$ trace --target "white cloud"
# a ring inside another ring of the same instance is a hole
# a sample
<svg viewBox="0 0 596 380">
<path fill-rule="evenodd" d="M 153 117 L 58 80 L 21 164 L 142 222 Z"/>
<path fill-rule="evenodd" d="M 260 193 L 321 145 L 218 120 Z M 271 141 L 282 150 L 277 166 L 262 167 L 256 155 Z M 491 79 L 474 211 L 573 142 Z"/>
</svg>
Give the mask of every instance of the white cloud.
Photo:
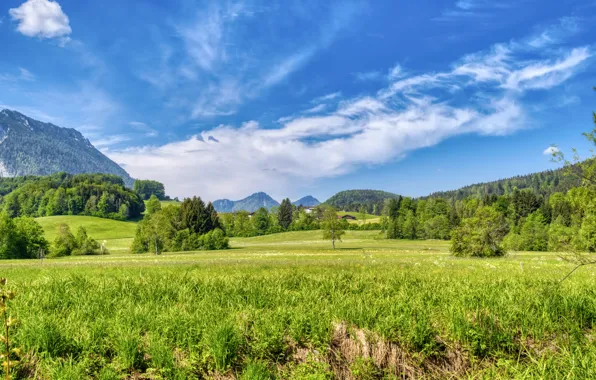
<svg viewBox="0 0 596 380">
<path fill-rule="evenodd" d="M 46 0 L 28 0 L 20 6 L 9 10 L 11 17 L 18 22 L 17 30 L 24 35 L 31 37 L 49 38 L 66 37 L 72 32 L 69 22 L 68 16 L 63 12 L 61 7 L 56 1 Z"/>
<path fill-rule="evenodd" d="M 559 148 L 555 147 L 556 146 L 551 146 L 544 150 L 543 154 L 548 156 L 552 156 L 552 155 L 560 152 Z"/>
<path fill-rule="evenodd" d="M 272 129 L 251 121 L 238 128 L 228 125 L 218 126 L 185 140 L 158 146 L 148 146 L 108 152 L 111 158 L 125 164 L 132 177 L 141 175 L 163 181 L 173 195 L 188 196 L 198 193 L 207 199 L 238 198 L 255 191 L 264 190 L 284 196 L 290 191 L 296 191 L 296 183 L 304 187 L 319 179 L 345 174 L 363 165 L 376 165 L 398 160 L 414 150 L 435 145 L 451 137 L 464 134 L 505 135 L 527 127 L 532 116 L 525 106 L 527 92 L 548 89 L 559 85 L 575 74 L 592 55 L 591 49 L 581 47 L 565 51 L 560 50 L 531 54 L 531 46 L 512 43 L 496 45 L 486 51 L 463 57 L 447 70 L 407 76 L 400 67 L 391 81 L 374 95 L 349 98 L 339 102 L 341 93 L 331 93 L 312 100 L 312 113 L 279 119 L 282 128 Z M 458 101 L 453 93 L 465 93 L 465 102 Z M 317 114 L 323 110 L 328 111 L 323 115 Z"/>
</svg>

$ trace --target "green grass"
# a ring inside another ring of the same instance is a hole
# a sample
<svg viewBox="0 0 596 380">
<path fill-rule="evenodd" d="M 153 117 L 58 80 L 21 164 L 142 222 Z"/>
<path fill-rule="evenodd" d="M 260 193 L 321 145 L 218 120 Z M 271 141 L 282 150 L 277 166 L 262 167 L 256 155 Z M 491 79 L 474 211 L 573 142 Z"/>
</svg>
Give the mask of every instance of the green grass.
<svg viewBox="0 0 596 380">
<path fill-rule="evenodd" d="M 21 321 L 14 331 L 14 342 L 30 354 L 29 377 L 68 379 L 165 378 L 170 379 L 207 378 L 219 375 L 243 379 L 316 379 L 353 377 L 361 379 L 415 377 L 438 378 L 596 378 L 596 351 L 593 329 L 596 318 L 596 268 L 586 266 L 560 285 L 558 281 L 572 268 L 553 253 L 515 253 L 499 260 L 460 259 L 449 256 L 446 241 L 387 241 L 370 231 L 349 231 L 336 250 L 320 238 L 320 230 L 232 240 L 233 249 L 227 251 L 166 254 L 160 256 L 123 254 L 100 257 L 72 257 L 61 259 L 0 262 L 0 271 L 18 293 L 9 310 Z"/>
<path fill-rule="evenodd" d="M 85 227 L 89 236 L 101 243 L 106 240 L 106 246 L 110 252 L 116 253 L 128 251 L 136 230 L 136 222 L 126 221 L 119 221 L 108 219 L 85 216 L 52 216 L 48 217 L 37 218 L 36 221 L 43 227 L 46 238 L 49 242 L 53 242 L 57 234 L 58 226 L 63 223 L 69 225 L 73 234 L 76 234 L 77 229 L 81 226 Z"/>
<path fill-rule="evenodd" d="M 349 215 L 353 216 L 357 218 L 356 220 L 349 220 L 350 223 L 356 223 L 360 224 L 363 222 L 362 218 L 362 214 L 358 212 L 353 212 L 339 211 L 336 213 L 340 216 Z M 366 219 L 363 221 L 366 223 L 379 223 L 381 219 L 381 217 L 377 215 L 371 214 L 367 214 L 365 215 Z"/>
</svg>

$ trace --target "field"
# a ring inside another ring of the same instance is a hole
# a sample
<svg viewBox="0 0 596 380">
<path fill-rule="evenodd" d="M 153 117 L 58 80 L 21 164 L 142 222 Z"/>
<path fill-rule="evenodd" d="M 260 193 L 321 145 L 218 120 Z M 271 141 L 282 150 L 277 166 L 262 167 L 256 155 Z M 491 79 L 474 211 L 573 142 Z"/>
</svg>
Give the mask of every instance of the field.
<svg viewBox="0 0 596 380">
<path fill-rule="evenodd" d="M 339 210 L 338 215 L 342 216 L 347 215 L 355 216 L 356 220 L 349 220 L 350 223 L 362 224 L 363 223 L 362 216 L 362 214 L 358 212 L 350 212 L 340 211 Z M 381 217 L 377 215 L 371 214 L 366 214 L 366 218 L 363 222 L 369 223 L 380 223 Z"/>
<path fill-rule="evenodd" d="M 162 256 L 118 254 L 108 256 L 1 262 L 0 270 L 18 294 L 9 309 L 21 321 L 13 333 L 13 342 L 29 353 L 20 370 L 22 376 L 53 379 L 184 378 L 300 379 L 351 378 L 363 379 L 407 377 L 574 378 L 596 378 L 593 326 L 596 318 L 596 305 L 594 268 L 584 268 L 560 285 L 558 281 L 572 268 L 552 253 L 516 253 L 499 260 L 456 259 L 448 255 L 446 241 L 383 241 L 375 231 L 349 231 L 335 251 L 315 230 L 233 240 L 229 251 L 168 254 Z"/>
<path fill-rule="evenodd" d="M 58 226 L 63 223 L 69 225 L 73 234 L 76 234 L 77 229 L 81 226 L 85 227 L 89 236 L 101 243 L 105 241 L 105 245 L 110 252 L 115 253 L 122 253 L 128 251 L 136 230 L 136 223 L 128 221 L 119 221 L 107 219 L 85 216 L 53 216 L 38 218 L 36 220 L 44 229 L 46 238 L 50 243 L 53 242 L 57 234 Z"/>
</svg>

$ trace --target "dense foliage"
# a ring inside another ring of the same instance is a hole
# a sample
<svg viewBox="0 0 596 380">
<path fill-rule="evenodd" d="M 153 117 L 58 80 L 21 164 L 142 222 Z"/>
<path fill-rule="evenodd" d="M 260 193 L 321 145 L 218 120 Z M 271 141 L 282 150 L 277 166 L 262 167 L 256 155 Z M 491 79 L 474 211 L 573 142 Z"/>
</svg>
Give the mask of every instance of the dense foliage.
<svg viewBox="0 0 596 380">
<path fill-rule="evenodd" d="M 72 175 L 64 173 L 57 173 L 49 176 L 41 177 L 32 176 L 9 178 L 0 178 L 0 207 L 11 217 L 27 216 L 36 217 L 59 215 L 85 215 L 122 220 L 138 218 L 144 210 L 144 204 L 138 195 L 125 187 L 122 178 L 115 175 L 105 174 L 82 174 Z"/>
<path fill-rule="evenodd" d="M 520 190 L 516 189 L 509 195 L 491 195 L 480 199 L 473 197 L 462 200 L 448 200 L 440 198 L 420 199 L 403 198 L 387 200 L 382 217 L 382 227 L 388 239 L 455 239 L 454 247 L 459 247 L 464 235 L 468 233 L 467 239 L 474 239 L 483 233 L 496 234 L 497 238 L 490 240 L 496 243 L 495 253 L 505 250 L 546 251 L 572 250 L 596 252 L 596 190 L 583 186 L 574 188 L 564 193 L 553 193 L 547 199 L 529 189 Z M 478 223 L 487 215 L 498 215 L 498 219 L 504 221 L 494 230 L 486 229 L 481 231 L 483 227 Z M 485 256 L 487 251 L 475 244 L 476 254 Z"/>
<path fill-rule="evenodd" d="M 34 175 L 48 175 L 58 172 L 65 172 L 73 174 L 88 173 L 106 173 L 116 175 L 123 179 L 127 186 L 132 186 L 133 181 L 126 171 L 99 151 L 79 132 L 73 129 L 59 127 L 48 123 L 44 123 L 30 118 L 15 111 L 3 110 L 0 114 L 0 139 L 2 143 L 2 149 L 0 149 L 0 161 L 3 165 L 0 169 L 0 174 L 13 176 Z"/>
<path fill-rule="evenodd" d="M 108 254 L 108 251 L 92 238 L 88 236 L 87 231 L 82 225 L 78 228 L 76 236 L 72 234 L 70 227 L 66 224 L 61 224 L 58 228 L 58 233 L 53 243 L 50 256 L 59 257 L 77 255 L 85 255 Z"/>
<path fill-rule="evenodd" d="M 363 206 L 368 214 L 380 215 L 383 208 L 384 203 L 386 199 L 397 199 L 401 197 L 399 195 L 383 191 L 375 190 L 348 190 L 346 191 L 342 191 L 334 195 L 324 203 L 338 210 L 358 212 Z"/>
<path fill-rule="evenodd" d="M 138 179 L 134 181 L 133 190 L 144 200 L 148 200 L 153 194 L 160 200 L 164 200 L 167 198 L 165 192 L 165 188 L 163 184 L 157 181 L 149 180 L 140 180 Z"/>
<path fill-rule="evenodd" d="M 174 252 L 181 251 L 227 249 L 229 245 L 229 240 L 222 228 L 218 215 L 211 203 L 206 206 L 200 198 L 194 197 L 190 199 L 185 199 L 180 206 L 169 205 L 158 210 L 154 209 L 151 213 L 147 213 L 139 224 L 130 250 L 135 253 L 141 253 L 152 252 L 158 254 L 164 251 Z"/>
<path fill-rule="evenodd" d="M 0 259 L 27 259 L 39 257 L 41 253 L 46 252 L 49 245 L 44 236 L 44 232 L 42 228 L 34 219 L 26 217 L 11 218 L 5 213 L 0 213 Z"/>
</svg>

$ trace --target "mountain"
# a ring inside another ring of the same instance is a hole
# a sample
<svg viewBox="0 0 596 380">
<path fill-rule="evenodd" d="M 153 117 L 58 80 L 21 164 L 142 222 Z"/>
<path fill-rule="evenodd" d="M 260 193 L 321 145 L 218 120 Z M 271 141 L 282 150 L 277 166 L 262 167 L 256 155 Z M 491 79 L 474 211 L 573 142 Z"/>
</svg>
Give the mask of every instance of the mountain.
<svg viewBox="0 0 596 380">
<path fill-rule="evenodd" d="M 213 205 L 217 212 L 222 213 L 228 213 L 233 212 L 233 210 L 235 202 L 227 199 L 223 199 L 221 200 L 217 200 L 213 202 Z"/>
<path fill-rule="evenodd" d="M 238 201 L 233 201 L 225 199 L 213 201 L 213 205 L 216 210 L 221 213 L 242 211 L 253 212 L 257 211 L 259 208 L 264 207 L 269 210 L 274 207 L 279 206 L 279 203 L 272 198 L 267 194 L 263 192 L 258 192 L 248 197 Z"/>
<path fill-rule="evenodd" d="M 292 202 L 293 205 L 298 206 L 309 207 L 313 207 L 318 205 L 321 203 L 317 199 L 310 195 L 308 195 L 294 202 Z"/>
<path fill-rule="evenodd" d="M 114 174 L 122 178 L 127 186 L 131 188 L 134 181 L 126 171 L 99 151 L 79 132 L 74 129 L 62 128 L 49 123 L 44 123 L 28 117 L 18 112 L 5 109 L 0 112 L 0 175 L 7 176 L 40 175 L 48 175 L 58 172 L 66 172 L 71 174 L 90 173 Z"/>
<path fill-rule="evenodd" d="M 383 208 L 385 199 L 391 198 L 396 199 L 400 197 L 400 196 L 396 194 L 378 190 L 345 190 L 334 195 L 324 203 L 331 206 L 339 210 L 346 211 L 359 211 L 360 207 L 363 205 L 368 213 L 380 214 Z"/>
</svg>

